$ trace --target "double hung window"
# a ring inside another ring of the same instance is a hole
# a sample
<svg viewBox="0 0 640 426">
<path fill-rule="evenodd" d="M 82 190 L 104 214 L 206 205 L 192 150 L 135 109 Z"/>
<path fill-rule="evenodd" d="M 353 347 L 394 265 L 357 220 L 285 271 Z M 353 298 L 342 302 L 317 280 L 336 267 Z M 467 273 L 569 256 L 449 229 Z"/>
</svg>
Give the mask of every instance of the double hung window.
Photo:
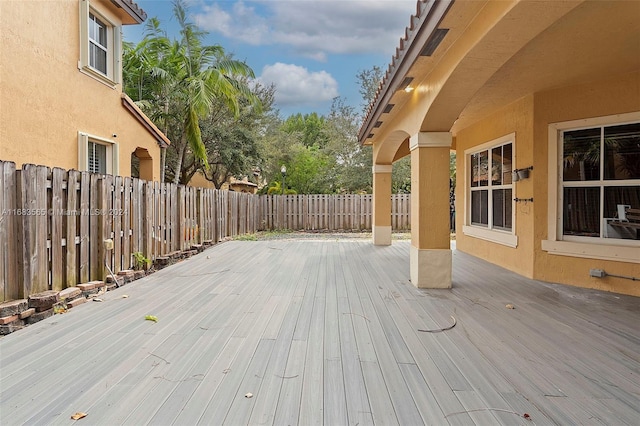
<svg viewBox="0 0 640 426">
<path fill-rule="evenodd" d="M 81 71 L 107 85 L 112 87 L 121 82 L 121 38 L 120 27 L 116 17 L 98 3 L 87 0 L 80 0 L 80 15 L 81 19 L 80 32 L 80 56 L 78 66 Z"/>
<path fill-rule="evenodd" d="M 518 239 L 515 233 L 515 223 L 513 174 L 515 158 L 515 132 L 492 141 L 465 151 L 467 184 L 465 200 L 466 212 L 463 229 L 463 234 L 512 247 L 517 247 Z"/>
<path fill-rule="evenodd" d="M 513 142 L 509 142 L 470 154 L 470 174 L 471 178 L 470 187 L 471 200 L 470 205 L 470 224 L 496 230 L 511 231 L 513 226 L 513 210 L 512 206 L 513 194 L 512 176 L 513 154 Z"/>
<path fill-rule="evenodd" d="M 89 32 L 88 36 L 89 46 L 89 65 L 106 76 L 108 75 L 108 54 L 109 50 L 108 33 L 108 26 L 92 13 L 89 13 L 89 19 L 88 28 Z"/>
<path fill-rule="evenodd" d="M 593 239 L 612 238 L 617 239 L 640 240 L 640 221 L 633 220 L 637 216 L 635 212 L 640 211 L 640 122 L 564 130 L 560 134 L 562 170 L 560 189 L 562 212 L 562 235 L 564 240 L 570 240 L 574 237 L 587 237 Z"/>
</svg>

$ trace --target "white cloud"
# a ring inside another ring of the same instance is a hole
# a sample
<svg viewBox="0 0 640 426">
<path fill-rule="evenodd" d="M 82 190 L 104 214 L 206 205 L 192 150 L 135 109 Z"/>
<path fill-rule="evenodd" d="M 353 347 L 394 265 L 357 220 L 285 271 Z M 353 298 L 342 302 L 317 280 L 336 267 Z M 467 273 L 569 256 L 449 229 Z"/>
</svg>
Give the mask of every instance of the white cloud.
<svg viewBox="0 0 640 426">
<path fill-rule="evenodd" d="M 237 1 L 229 8 L 222 8 L 220 2 L 206 1 L 202 9 L 203 13 L 196 15 L 196 23 L 204 29 L 253 45 L 280 44 L 289 45 L 299 54 L 318 60 L 325 60 L 328 53 L 384 53 L 393 52 L 409 23 L 409 15 L 415 12 L 416 0 L 367 0 L 315 0 Z"/>
<path fill-rule="evenodd" d="M 306 68 L 292 64 L 276 63 L 264 67 L 261 75 L 256 79 L 263 85 L 269 85 L 274 84 L 276 88 L 275 98 L 276 104 L 280 107 L 284 107 L 300 105 L 310 106 L 315 105 L 331 100 L 338 95 L 338 84 L 334 78 L 330 74 L 325 71 L 311 72 Z"/>
<path fill-rule="evenodd" d="M 255 12 L 254 8 L 246 6 L 244 2 L 234 2 L 231 10 L 227 11 L 219 6 L 218 3 L 206 4 L 202 6 L 203 13 L 195 15 L 195 23 L 200 27 L 208 31 L 219 33 L 227 37 L 234 38 L 249 44 L 256 45 L 264 44 L 261 41 L 270 31 L 266 20 Z"/>
</svg>

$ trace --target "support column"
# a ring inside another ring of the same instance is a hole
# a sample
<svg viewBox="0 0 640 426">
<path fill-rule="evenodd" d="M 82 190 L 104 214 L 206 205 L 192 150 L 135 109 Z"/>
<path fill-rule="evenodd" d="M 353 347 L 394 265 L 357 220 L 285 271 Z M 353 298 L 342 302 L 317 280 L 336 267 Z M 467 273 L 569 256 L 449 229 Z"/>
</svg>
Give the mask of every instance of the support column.
<svg viewBox="0 0 640 426">
<path fill-rule="evenodd" d="M 450 247 L 449 200 L 449 159 L 452 136 L 447 132 L 420 132 L 410 138 L 411 164 L 411 218 L 410 278 L 413 285 L 419 288 L 451 288 L 452 264 L 452 255 Z"/>
<path fill-rule="evenodd" d="M 392 187 L 391 183 L 392 169 L 392 165 L 387 165 L 375 164 L 372 169 L 373 175 L 373 208 L 372 233 L 374 245 L 391 245 L 392 234 L 391 217 L 391 193 Z"/>
</svg>

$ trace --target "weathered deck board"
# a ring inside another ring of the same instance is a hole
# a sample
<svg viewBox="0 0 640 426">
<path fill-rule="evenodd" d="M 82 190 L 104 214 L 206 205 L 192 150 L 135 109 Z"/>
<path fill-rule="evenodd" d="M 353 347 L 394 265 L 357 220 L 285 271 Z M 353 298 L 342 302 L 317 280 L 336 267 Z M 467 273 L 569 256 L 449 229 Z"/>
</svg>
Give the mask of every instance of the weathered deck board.
<svg viewBox="0 0 640 426">
<path fill-rule="evenodd" d="M 0 339 L 0 424 L 71 424 L 70 415 L 77 411 L 88 412 L 87 424 L 427 424 L 521 424 L 524 412 L 537 424 L 635 424 L 640 416 L 640 320 L 639 299 L 529 280 L 454 250 L 454 287 L 450 290 L 416 290 L 408 281 L 408 241 L 396 242 L 390 247 L 375 247 L 368 241 L 287 241 L 229 242 L 103 296 L 104 302 L 85 304 Z M 423 333 L 416 330 L 448 326 L 452 314 L 458 322 L 455 328 L 441 333 Z M 146 314 L 158 315 L 158 324 L 143 320 Z"/>
</svg>

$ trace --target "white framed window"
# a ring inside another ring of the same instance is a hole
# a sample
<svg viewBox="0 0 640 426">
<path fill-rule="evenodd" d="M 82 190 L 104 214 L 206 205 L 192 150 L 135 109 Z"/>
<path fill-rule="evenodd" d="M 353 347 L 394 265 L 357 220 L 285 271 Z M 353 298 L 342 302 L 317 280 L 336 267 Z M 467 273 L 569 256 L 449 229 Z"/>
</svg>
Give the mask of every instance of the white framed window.
<svg viewBox="0 0 640 426">
<path fill-rule="evenodd" d="M 83 132 L 78 132 L 78 170 L 83 171 L 88 171 L 93 173 L 118 175 L 119 170 L 118 146 L 114 141 L 87 134 Z"/>
<path fill-rule="evenodd" d="M 88 32 L 89 54 L 89 66 L 107 76 L 108 76 L 108 60 L 109 44 L 108 37 L 109 27 L 91 12 L 89 12 Z"/>
<path fill-rule="evenodd" d="M 553 124 L 549 125 L 549 214 L 548 239 L 542 242 L 542 249 L 552 253 L 582 257 L 627 261 L 640 263 L 640 222 L 634 212 L 640 210 L 640 112 Z"/>
<path fill-rule="evenodd" d="M 465 151 L 466 169 L 468 178 L 466 185 L 466 208 L 465 225 L 462 230 L 464 234 L 514 247 L 518 246 L 515 231 L 514 189 L 512 176 L 515 154 L 515 134 L 510 134 L 469 150 Z"/>
<path fill-rule="evenodd" d="M 89 0 L 80 0 L 80 58 L 78 66 L 81 71 L 112 87 L 121 82 L 121 27 L 115 23 L 118 21 L 105 10 L 98 10 L 93 8 Z"/>
<path fill-rule="evenodd" d="M 88 143 L 88 157 L 87 168 L 89 172 L 94 173 L 107 174 L 107 145 L 96 142 L 90 140 Z"/>
</svg>

